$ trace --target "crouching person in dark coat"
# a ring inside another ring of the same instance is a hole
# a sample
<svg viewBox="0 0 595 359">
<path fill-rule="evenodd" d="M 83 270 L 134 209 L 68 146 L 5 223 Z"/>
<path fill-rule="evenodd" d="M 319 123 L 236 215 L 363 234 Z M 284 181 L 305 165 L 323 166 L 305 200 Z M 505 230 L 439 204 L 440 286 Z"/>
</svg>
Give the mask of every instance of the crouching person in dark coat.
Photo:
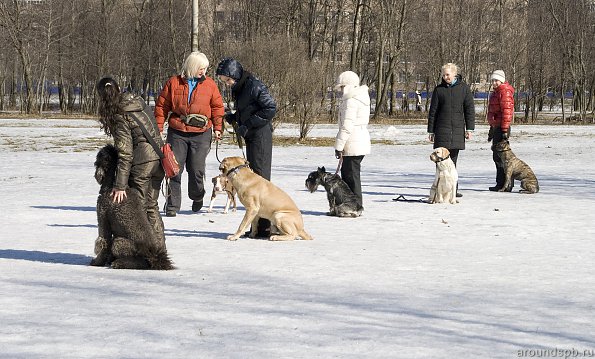
<svg viewBox="0 0 595 359">
<path fill-rule="evenodd" d="M 470 139 L 475 127 L 475 112 L 472 91 L 459 74 L 457 65 L 450 63 L 446 63 L 442 68 L 442 82 L 433 90 L 430 106 L 427 129 L 429 142 L 433 142 L 433 148 L 444 147 L 450 151 L 450 156 L 456 167 L 459 150 L 465 150 L 465 140 Z M 457 197 L 462 197 L 462 195 L 457 191 Z"/>
<path fill-rule="evenodd" d="M 235 113 L 227 112 L 224 118 L 227 122 L 235 125 L 239 135 L 245 140 L 246 154 L 251 169 L 257 174 L 270 181 L 271 177 L 272 149 L 272 120 L 276 112 L 276 102 L 262 81 L 244 69 L 238 61 L 232 58 L 225 58 L 217 65 L 216 74 L 220 81 L 231 87 L 232 96 L 235 103 Z M 259 220 L 257 237 L 270 237 L 270 222 L 264 218 Z"/>
</svg>

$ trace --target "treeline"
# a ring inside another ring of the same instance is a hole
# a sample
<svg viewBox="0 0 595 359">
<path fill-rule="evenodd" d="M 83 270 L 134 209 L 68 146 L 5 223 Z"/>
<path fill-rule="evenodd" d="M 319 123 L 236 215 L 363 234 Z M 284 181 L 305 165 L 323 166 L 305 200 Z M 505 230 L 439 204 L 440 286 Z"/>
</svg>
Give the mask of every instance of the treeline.
<svg viewBox="0 0 595 359">
<path fill-rule="evenodd" d="M 441 65 L 447 62 L 457 63 L 465 80 L 478 92 L 489 92 L 487 80 L 492 70 L 503 69 L 509 82 L 517 89 L 517 110 L 526 112 L 521 121 L 533 122 L 541 110 L 560 108 L 565 96 L 571 96 L 573 114 L 580 122 L 592 121 L 595 89 L 595 3 L 590 0 L 214 0 L 200 0 L 199 47 L 211 60 L 210 75 L 222 57 L 235 56 L 269 85 L 280 106 L 278 121 L 291 117 L 300 121 L 304 137 L 313 118 L 332 114 L 334 98 L 330 89 L 337 74 L 348 69 L 356 71 L 371 90 L 375 99 L 375 117 L 394 116 L 403 109 L 402 93 L 431 91 L 439 79 Z M 189 0 L 0 0 L 0 109 L 35 113 L 47 111 L 53 91 L 57 92 L 59 111 L 93 113 L 96 107 L 94 88 L 97 79 L 107 74 L 116 75 L 127 88 L 148 98 L 157 93 L 166 79 L 176 73 L 190 49 L 192 4 Z"/>
</svg>

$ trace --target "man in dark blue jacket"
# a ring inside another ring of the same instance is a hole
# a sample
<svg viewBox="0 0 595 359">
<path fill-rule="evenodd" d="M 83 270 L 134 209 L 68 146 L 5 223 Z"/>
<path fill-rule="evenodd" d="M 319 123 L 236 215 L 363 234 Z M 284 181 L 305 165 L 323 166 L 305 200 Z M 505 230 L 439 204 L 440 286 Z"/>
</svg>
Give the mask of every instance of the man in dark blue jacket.
<svg viewBox="0 0 595 359">
<path fill-rule="evenodd" d="M 249 72 L 243 69 L 242 65 L 236 60 L 232 58 L 225 58 L 217 65 L 216 74 L 221 81 L 231 87 L 232 95 L 235 106 L 235 113 L 227 112 L 224 118 L 230 124 L 236 123 L 238 133 L 244 139 L 247 159 L 253 172 L 268 180 L 271 179 L 272 145 L 272 120 L 276 112 L 276 103 L 265 85 L 257 78 Z M 257 237 L 270 237 L 270 224 L 268 220 L 260 219 Z"/>
</svg>

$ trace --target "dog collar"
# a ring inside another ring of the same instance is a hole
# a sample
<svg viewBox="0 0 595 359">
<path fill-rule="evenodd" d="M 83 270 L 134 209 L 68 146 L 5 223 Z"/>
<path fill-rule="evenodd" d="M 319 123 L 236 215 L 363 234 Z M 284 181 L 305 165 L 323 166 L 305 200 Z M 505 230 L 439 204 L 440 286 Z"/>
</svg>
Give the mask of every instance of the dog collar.
<svg viewBox="0 0 595 359">
<path fill-rule="evenodd" d="M 438 160 L 438 162 L 441 162 L 451 157 L 449 156 L 451 155 L 447 155 L 447 156 L 443 158 L 444 157 L 436 156 Z"/>
<path fill-rule="evenodd" d="M 226 175 L 226 176 L 232 178 L 230 177 L 237 173 L 240 169 L 245 167 L 249 167 L 249 165 L 247 164 L 244 164 L 240 165 L 231 169 Z"/>
</svg>

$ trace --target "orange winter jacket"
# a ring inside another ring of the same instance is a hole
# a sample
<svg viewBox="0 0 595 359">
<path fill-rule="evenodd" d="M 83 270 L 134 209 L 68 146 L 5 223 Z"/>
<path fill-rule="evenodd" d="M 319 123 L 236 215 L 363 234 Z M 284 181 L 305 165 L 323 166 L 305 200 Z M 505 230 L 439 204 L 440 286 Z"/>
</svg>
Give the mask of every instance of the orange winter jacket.
<svg viewBox="0 0 595 359">
<path fill-rule="evenodd" d="M 212 127 L 218 131 L 222 131 L 224 109 L 222 97 L 216 84 L 213 79 L 205 76 L 204 80 L 197 83 L 192 94 L 190 102 L 188 102 L 188 94 L 189 88 L 187 80 L 181 76 L 177 75 L 172 77 L 167 81 L 158 98 L 155 105 L 155 116 L 160 131 L 162 132 L 165 120 L 167 119 L 170 112 L 169 119 L 169 126 L 177 130 L 185 132 L 204 132 Z M 189 126 L 180 119 L 180 115 L 189 115 L 191 114 L 201 114 L 206 116 L 209 120 L 207 126 L 203 128 Z"/>
<path fill-rule="evenodd" d="M 514 113 L 514 89 L 507 81 L 498 86 L 490 96 L 488 107 L 488 122 L 491 127 L 500 127 L 503 132 L 507 132 L 513 119 Z"/>
</svg>

